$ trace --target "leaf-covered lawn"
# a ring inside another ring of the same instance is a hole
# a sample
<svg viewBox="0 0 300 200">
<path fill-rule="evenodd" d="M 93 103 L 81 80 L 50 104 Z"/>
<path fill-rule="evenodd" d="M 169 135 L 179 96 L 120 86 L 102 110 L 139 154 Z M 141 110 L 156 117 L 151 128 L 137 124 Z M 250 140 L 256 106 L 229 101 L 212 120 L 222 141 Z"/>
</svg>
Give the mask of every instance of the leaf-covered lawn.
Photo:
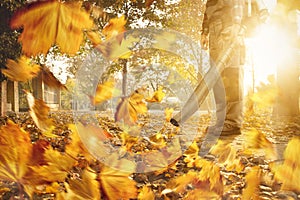
<svg viewBox="0 0 300 200">
<path fill-rule="evenodd" d="M 284 120 L 275 120 L 263 114 L 246 116 L 242 135 L 235 138 L 218 141 L 209 154 L 203 157 L 198 156 L 201 145 L 201 138 L 196 138 L 194 143 L 185 151 L 184 155 L 169 164 L 169 166 L 155 171 L 143 173 L 135 173 L 137 166 L 123 159 L 111 157 L 112 165 L 107 166 L 93 158 L 82 143 L 74 125 L 72 112 L 55 112 L 50 114 L 55 126 L 53 133 L 58 137 L 47 138 L 41 133 L 27 113 L 12 114 L 1 119 L 0 140 L 1 151 L 0 160 L 0 194 L 2 199 L 12 199 L 16 198 L 35 199 L 295 199 L 300 198 L 300 164 L 298 156 L 300 152 L 300 136 L 299 118 Z M 99 139 L 105 138 L 127 151 L 134 151 L 151 150 L 162 147 L 168 136 L 163 132 L 142 140 L 127 134 L 118 126 L 110 116 L 104 113 L 98 113 L 97 118 L 100 126 L 104 131 Z M 201 120 L 203 129 L 209 121 L 208 115 L 203 115 Z M 128 172 L 118 170 L 118 166 L 127 166 Z M 87 130 L 94 130 L 92 126 Z"/>
</svg>

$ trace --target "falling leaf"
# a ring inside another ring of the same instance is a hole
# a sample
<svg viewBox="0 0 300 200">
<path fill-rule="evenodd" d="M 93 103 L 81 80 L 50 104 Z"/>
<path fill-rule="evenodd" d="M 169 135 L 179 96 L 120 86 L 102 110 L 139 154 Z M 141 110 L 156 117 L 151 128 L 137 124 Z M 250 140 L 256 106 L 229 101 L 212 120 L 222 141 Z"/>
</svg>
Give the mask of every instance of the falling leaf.
<svg viewBox="0 0 300 200">
<path fill-rule="evenodd" d="M 123 120 L 125 124 L 131 125 L 135 124 L 138 119 L 138 115 L 147 113 L 147 107 L 144 101 L 144 97 L 143 95 L 136 92 L 134 92 L 128 97 L 122 98 L 117 107 L 117 110 L 115 114 L 115 121 L 117 122 Z"/>
<path fill-rule="evenodd" d="M 153 94 L 151 98 L 147 98 L 146 101 L 149 102 L 161 102 L 162 100 L 165 96 L 166 95 L 164 91 L 163 93 L 163 88 L 161 85 Z"/>
<path fill-rule="evenodd" d="M 7 61 L 6 65 L 7 69 L 1 69 L 1 72 L 11 80 L 14 81 L 18 81 L 25 82 L 37 76 L 40 70 L 40 66 L 36 64 L 31 63 L 31 60 L 28 58 L 24 56 L 22 56 L 16 61 L 9 59 Z"/>
<path fill-rule="evenodd" d="M 259 200 L 259 186 L 261 179 L 261 172 L 259 168 L 259 166 L 254 166 L 256 167 L 252 167 L 245 177 L 246 181 L 246 188 L 243 190 L 242 199 L 249 200 Z"/>
<path fill-rule="evenodd" d="M 108 80 L 101 84 L 101 83 L 97 85 L 96 91 L 94 96 L 92 96 L 90 95 L 89 97 L 91 101 L 92 105 L 100 104 L 105 101 L 111 99 L 113 97 L 114 89 L 115 82 L 112 80 Z"/>
<path fill-rule="evenodd" d="M 105 57 L 111 60 L 113 60 L 121 58 L 125 59 L 129 58 L 132 54 L 131 48 L 138 42 L 139 42 L 139 38 L 137 38 L 131 35 L 125 35 L 127 36 L 122 39 L 121 44 L 116 38 L 112 38 L 104 42 L 103 42 L 96 46 L 96 49 L 100 51 Z"/>
<path fill-rule="evenodd" d="M 68 174 L 76 162 L 76 160 L 67 155 L 57 151 L 52 148 L 50 148 L 45 150 L 44 157 L 47 164 L 45 165 L 30 166 L 30 171 L 25 175 L 26 180 L 30 180 L 31 185 L 32 184 L 36 184 L 36 185 L 45 183 L 50 182 L 62 182 L 66 179 Z M 48 175 L 51 174 L 50 176 Z"/>
<path fill-rule="evenodd" d="M 266 158 L 269 159 L 275 159 L 277 156 L 276 150 L 272 142 L 269 141 L 265 135 L 261 132 L 254 128 L 252 129 L 244 132 L 244 152 L 245 154 L 250 153 L 250 154 L 261 153 L 265 154 Z"/>
<path fill-rule="evenodd" d="M 226 167 L 227 170 L 230 171 L 235 171 L 238 173 L 240 173 L 244 168 L 244 166 L 242 165 L 239 157 L 237 157 L 237 150 L 231 146 L 231 143 L 226 143 L 221 140 L 218 140 L 217 144 L 213 146 L 211 150 L 210 149 L 210 153 L 216 156 L 217 156 L 219 166 L 220 165 Z"/>
<path fill-rule="evenodd" d="M 29 113 L 37 127 L 42 131 L 45 136 L 50 137 L 58 137 L 50 132 L 55 128 L 54 125 L 53 121 L 49 118 L 49 113 L 50 109 L 43 100 L 39 99 L 35 99 L 31 93 L 26 91 L 27 99 L 29 106 L 30 110 Z"/>
<path fill-rule="evenodd" d="M 88 39 L 91 41 L 94 46 L 95 46 L 99 45 L 102 41 L 102 39 L 100 33 L 99 33 L 96 31 L 88 31 L 87 34 Z"/>
<path fill-rule="evenodd" d="M 95 125 L 90 124 L 85 126 L 80 123 L 75 124 L 71 124 L 70 123 L 69 128 L 72 132 L 73 133 L 69 136 L 71 137 L 71 141 L 70 143 L 66 145 L 66 152 L 70 155 L 75 158 L 79 155 L 83 155 L 89 161 L 93 160 L 95 156 L 99 154 L 99 152 L 101 152 L 101 156 L 105 157 L 109 155 L 106 150 L 104 142 L 105 142 L 110 138 L 113 136 L 106 132 L 101 128 Z"/>
<path fill-rule="evenodd" d="M 129 177 L 132 173 L 125 172 L 111 168 L 112 167 L 105 166 L 103 165 L 100 172 L 99 176 L 99 180 L 101 185 L 101 187 L 105 194 L 110 200 L 119 199 L 127 200 L 132 199 L 137 197 L 137 190 L 135 181 L 134 181 Z"/>
<path fill-rule="evenodd" d="M 47 67 L 43 67 L 42 70 L 42 80 L 48 87 L 58 89 L 63 89 L 67 90 L 67 89 L 54 75 Z"/>
<path fill-rule="evenodd" d="M 99 182 L 96 180 L 97 174 L 90 169 L 88 170 L 84 170 L 80 178 L 76 178 L 70 179 L 66 185 L 66 192 L 62 192 L 57 194 L 57 199 L 59 200 L 72 199 L 76 199 L 97 200 L 101 199 L 101 194 L 99 188 Z"/>
<path fill-rule="evenodd" d="M 165 116 L 166 122 L 169 122 L 171 120 L 173 112 L 174 112 L 174 109 L 172 108 L 166 108 L 165 111 Z"/>
<path fill-rule="evenodd" d="M 108 24 L 106 25 L 105 26 L 102 31 L 103 35 L 106 36 L 107 39 L 118 36 L 118 35 L 122 37 L 116 39 L 121 43 L 123 36 L 118 34 L 125 32 L 125 26 L 126 22 L 125 17 L 123 14 L 122 16 L 118 18 L 114 18 L 110 20 Z"/>
<path fill-rule="evenodd" d="M 280 183 L 282 183 L 281 189 L 284 190 L 290 190 L 300 192 L 300 162 L 299 158 L 300 152 L 300 139 L 296 138 L 292 138 L 289 142 L 284 152 L 284 162 L 281 164 L 277 166 L 271 165 L 272 170 L 275 175 L 275 180 L 276 180 Z"/>
<path fill-rule="evenodd" d="M 52 45 L 57 44 L 60 48 L 61 52 L 73 55 L 78 51 L 83 40 L 83 29 L 91 29 L 93 26 L 93 22 L 88 13 L 81 9 L 81 2 L 66 2 L 51 0 L 49 1 L 37 1 L 18 11 L 15 14 L 12 18 L 11 24 L 11 28 L 15 29 L 18 28 L 23 27 L 23 31 L 18 39 L 22 44 L 22 50 L 26 56 L 35 56 L 41 53 L 46 54 Z"/>
<path fill-rule="evenodd" d="M 0 179 L 9 181 L 13 181 L 17 182 L 22 183 L 24 175 L 28 172 L 28 164 L 30 161 L 32 153 L 32 145 L 29 134 L 22 129 L 16 124 L 9 120 L 8 120 L 6 125 L 5 125 L 0 128 L 0 147 L 1 151 L 0 156 Z"/>
</svg>

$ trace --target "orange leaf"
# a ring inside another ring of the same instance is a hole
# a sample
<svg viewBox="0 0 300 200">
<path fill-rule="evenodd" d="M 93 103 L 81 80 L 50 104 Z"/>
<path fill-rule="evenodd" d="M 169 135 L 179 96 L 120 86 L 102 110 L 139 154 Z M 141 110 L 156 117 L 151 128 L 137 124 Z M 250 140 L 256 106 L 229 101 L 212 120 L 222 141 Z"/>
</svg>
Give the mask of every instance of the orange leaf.
<svg viewBox="0 0 300 200">
<path fill-rule="evenodd" d="M 255 200 L 259 200 L 259 186 L 261 179 L 261 172 L 259 168 L 259 166 L 254 166 L 256 167 L 252 167 L 252 168 L 246 176 L 245 178 L 246 180 L 246 185 L 247 185 L 243 192 L 242 197 L 242 199 L 248 200 L 252 199 Z"/>
<path fill-rule="evenodd" d="M 118 18 L 114 18 L 110 20 L 108 24 L 104 27 L 102 31 L 103 35 L 105 35 L 107 39 L 109 39 L 118 35 L 126 31 L 125 26 L 126 22 L 125 17 L 123 14 L 122 16 Z M 120 44 L 121 43 L 123 36 L 121 38 L 117 38 Z"/>
<path fill-rule="evenodd" d="M 16 124 L 9 120 L 6 125 L 2 126 L 0 129 L 0 147 L 1 151 L 0 156 L 0 179 L 22 183 L 22 179 L 28 170 L 28 164 L 31 158 L 32 152 L 32 145 L 29 134 L 22 129 Z"/>
<path fill-rule="evenodd" d="M 15 81 L 20 81 L 24 82 L 29 80 L 37 76 L 40 70 L 40 66 L 36 64 L 31 63 L 30 59 L 25 57 L 26 56 L 22 56 L 16 61 L 9 59 L 7 61 L 6 65 L 7 69 L 1 69 L 2 73 L 10 79 L 10 80 Z"/>
<path fill-rule="evenodd" d="M 128 177 L 132 174 L 131 173 L 120 171 L 106 166 L 102 166 L 101 173 L 100 171 L 99 178 L 102 189 L 109 200 L 120 199 L 126 200 L 133 199 L 137 197 L 137 193 L 136 182 Z"/>
<path fill-rule="evenodd" d="M 48 68 L 44 67 L 43 69 L 42 67 L 42 79 L 45 84 L 51 88 L 62 89 L 68 90 L 67 89 L 54 75 Z"/>
<path fill-rule="evenodd" d="M 112 80 L 108 80 L 102 84 L 98 84 L 97 89 L 96 87 L 96 92 L 95 96 L 89 96 L 90 99 L 93 106 L 94 105 L 99 104 L 103 102 L 112 98 L 114 89 L 115 82 Z"/>
<path fill-rule="evenodd" d="M 95 31 L 88 31 L 87 34 L 88 39 L 91 41 L 94 46 L 95 46 L 99 45 L 102 41 L 102 40 L 99 33 Z"/>
<path fill-rule="evenodd" d="M 65 192 L 58 193 L 56 197 L 57 197 L 58 200 L 73 199 L 97 200 L 101 199 L 101 194 L 99 188 L 99 183 L 96 179 L 96 174 L 95 172 L 91 172 L 90 168 L 89 170 L 84 170 L 80 178 L 70 179 L 66 185 L 66 187 L 67 191 Z"/>
<path fill-rule="evenodd" d="M 83 30 L 92 28 L 93 22 L 90 18 L 88 13 L 81 9 L 81 2 L 64 2 L 52 0 L 48 1 L 41 1 L 35 2 L 20 10 L 12 17 L 11 26 L 13 29 L 23 27 L 23 31 L 18 40 L 22 43 L 22 49 L 25 55 L 31 56 L 31 55 L 35 56 L 41 53 L 46 54 L 51 46 L 55 44 L 59 45 L 62 53 L 74 54 L 78 51 L 83 40 Z"/>
<path fill-rule="evenodd" d="M 35 185 L 50 182 L 57 182 L 55 181 L 61 182 L 65 181 L 69 172 L 75 164 L 76 160 L 66 155 L 51 148 L 48 149 L 47 148 L 44 154 L 44 158 L 47 164 L 46 165 L 30 166 L 30 170 L 26 175 L 25 177 L 28 182 Z"/>
<path fill-rule="evenodd" d="M 39 99 L 35 99 L 31 93 L 26 91 L 25 91 L 27 95 L 27 99 L 29 106 L 30 110 L 29 113 L 37 127 L 42 131 L 45 136 L 52 137 L 54 137 L 57 136 L 49 132 L 54 129 L 54 125 L 52 120 L 48 116 L 50 109 L 43 100 Z"/>
</svg>

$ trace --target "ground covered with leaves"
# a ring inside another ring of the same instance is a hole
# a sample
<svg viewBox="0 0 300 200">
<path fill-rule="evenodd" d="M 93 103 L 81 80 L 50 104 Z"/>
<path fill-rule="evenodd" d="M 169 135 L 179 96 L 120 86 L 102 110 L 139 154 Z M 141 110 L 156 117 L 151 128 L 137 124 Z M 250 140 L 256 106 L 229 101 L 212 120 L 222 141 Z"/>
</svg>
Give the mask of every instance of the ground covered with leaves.
<svg viewBox="0 0 300 200">
<path fill-rule="evenodd" d="M 300 118 L 284 119 L 274 119 L 268 114 L 253 114 L 246 116 L 241 135 L 234 138 L 229 137 L 218 141 L 206 156 L 199 156 L 202 140 L 201 133 L 183 154 L 165 167 L 157 166 L 158 162 L 154 161 L 153 171 L 142 173 L 136 173 L 141 167 L 125 159 L 127 154 L 150 151 L 164 147 L 170 137 L 180 130 L 164 125 L 163 129 L 153 127 L 153 135 L 129 135 L 125 129 L 121 127 L 106 113 L 97 113 L 97 118 L 101 131 L 93 126 L 89 126 L 81 120 L 82 126 L 86 132 L 98 131 L 98 139 L 103 141 L 112 143 L 123 151 L 122 156 L 113 154 L 108 158 L 112 160 L 109 167 L 93 157 L 83 144 L 78 134 L 79 127 L 74 125 L 74 115 L 70 112 L 55 112 L 50 114 L 50 118 L 54 121 L 55 127 L 51 135 L 44 135 L 37 127 L 28 113 L 10 113 L 6 116 L 1 118 L 0 141 L 1 150 L 0 159 L 0 199 L 143 199 L 155 199 L 159 200 L 172 199 L 300 199 L 300 164 L 299 160 L 300 148 Z M 209 122 L 209 116 L 203 114 L 199 122 L 199 132 L 203 133 Z M 162 162 L 173 150 L 166 148 L 162 158 L 157 159 Z M 140 123 L 144 123 L 149 119 L 145 118 Z M 121 166 L 125 171 L 116 170 Z"/>
</svg>

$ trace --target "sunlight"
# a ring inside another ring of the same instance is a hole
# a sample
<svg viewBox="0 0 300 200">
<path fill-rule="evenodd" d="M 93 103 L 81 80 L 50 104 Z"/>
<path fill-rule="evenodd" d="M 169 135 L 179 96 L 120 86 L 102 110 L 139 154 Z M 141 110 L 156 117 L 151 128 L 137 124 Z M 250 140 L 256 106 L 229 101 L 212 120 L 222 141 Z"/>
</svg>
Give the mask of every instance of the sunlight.
<svg viewBox="0 0 300 200">
<path fill-rule="evenodd" d="M 276 24 L 267 23 L 262 25 L 258 27 L 256 36 L 252 38 L 247 39 L 248 63 L 248 67 L 252 68 L 252 78 L 245 76 L 246 85 L 257 86 L 261 82 L 267 82 L 268 75 L 275 75 L 278 64 L 283 62 L 291 55 L 292 49 L 291 43 L 292 39 L 288 34 L 288 30 L 283 29 Z"/>
</svg>

